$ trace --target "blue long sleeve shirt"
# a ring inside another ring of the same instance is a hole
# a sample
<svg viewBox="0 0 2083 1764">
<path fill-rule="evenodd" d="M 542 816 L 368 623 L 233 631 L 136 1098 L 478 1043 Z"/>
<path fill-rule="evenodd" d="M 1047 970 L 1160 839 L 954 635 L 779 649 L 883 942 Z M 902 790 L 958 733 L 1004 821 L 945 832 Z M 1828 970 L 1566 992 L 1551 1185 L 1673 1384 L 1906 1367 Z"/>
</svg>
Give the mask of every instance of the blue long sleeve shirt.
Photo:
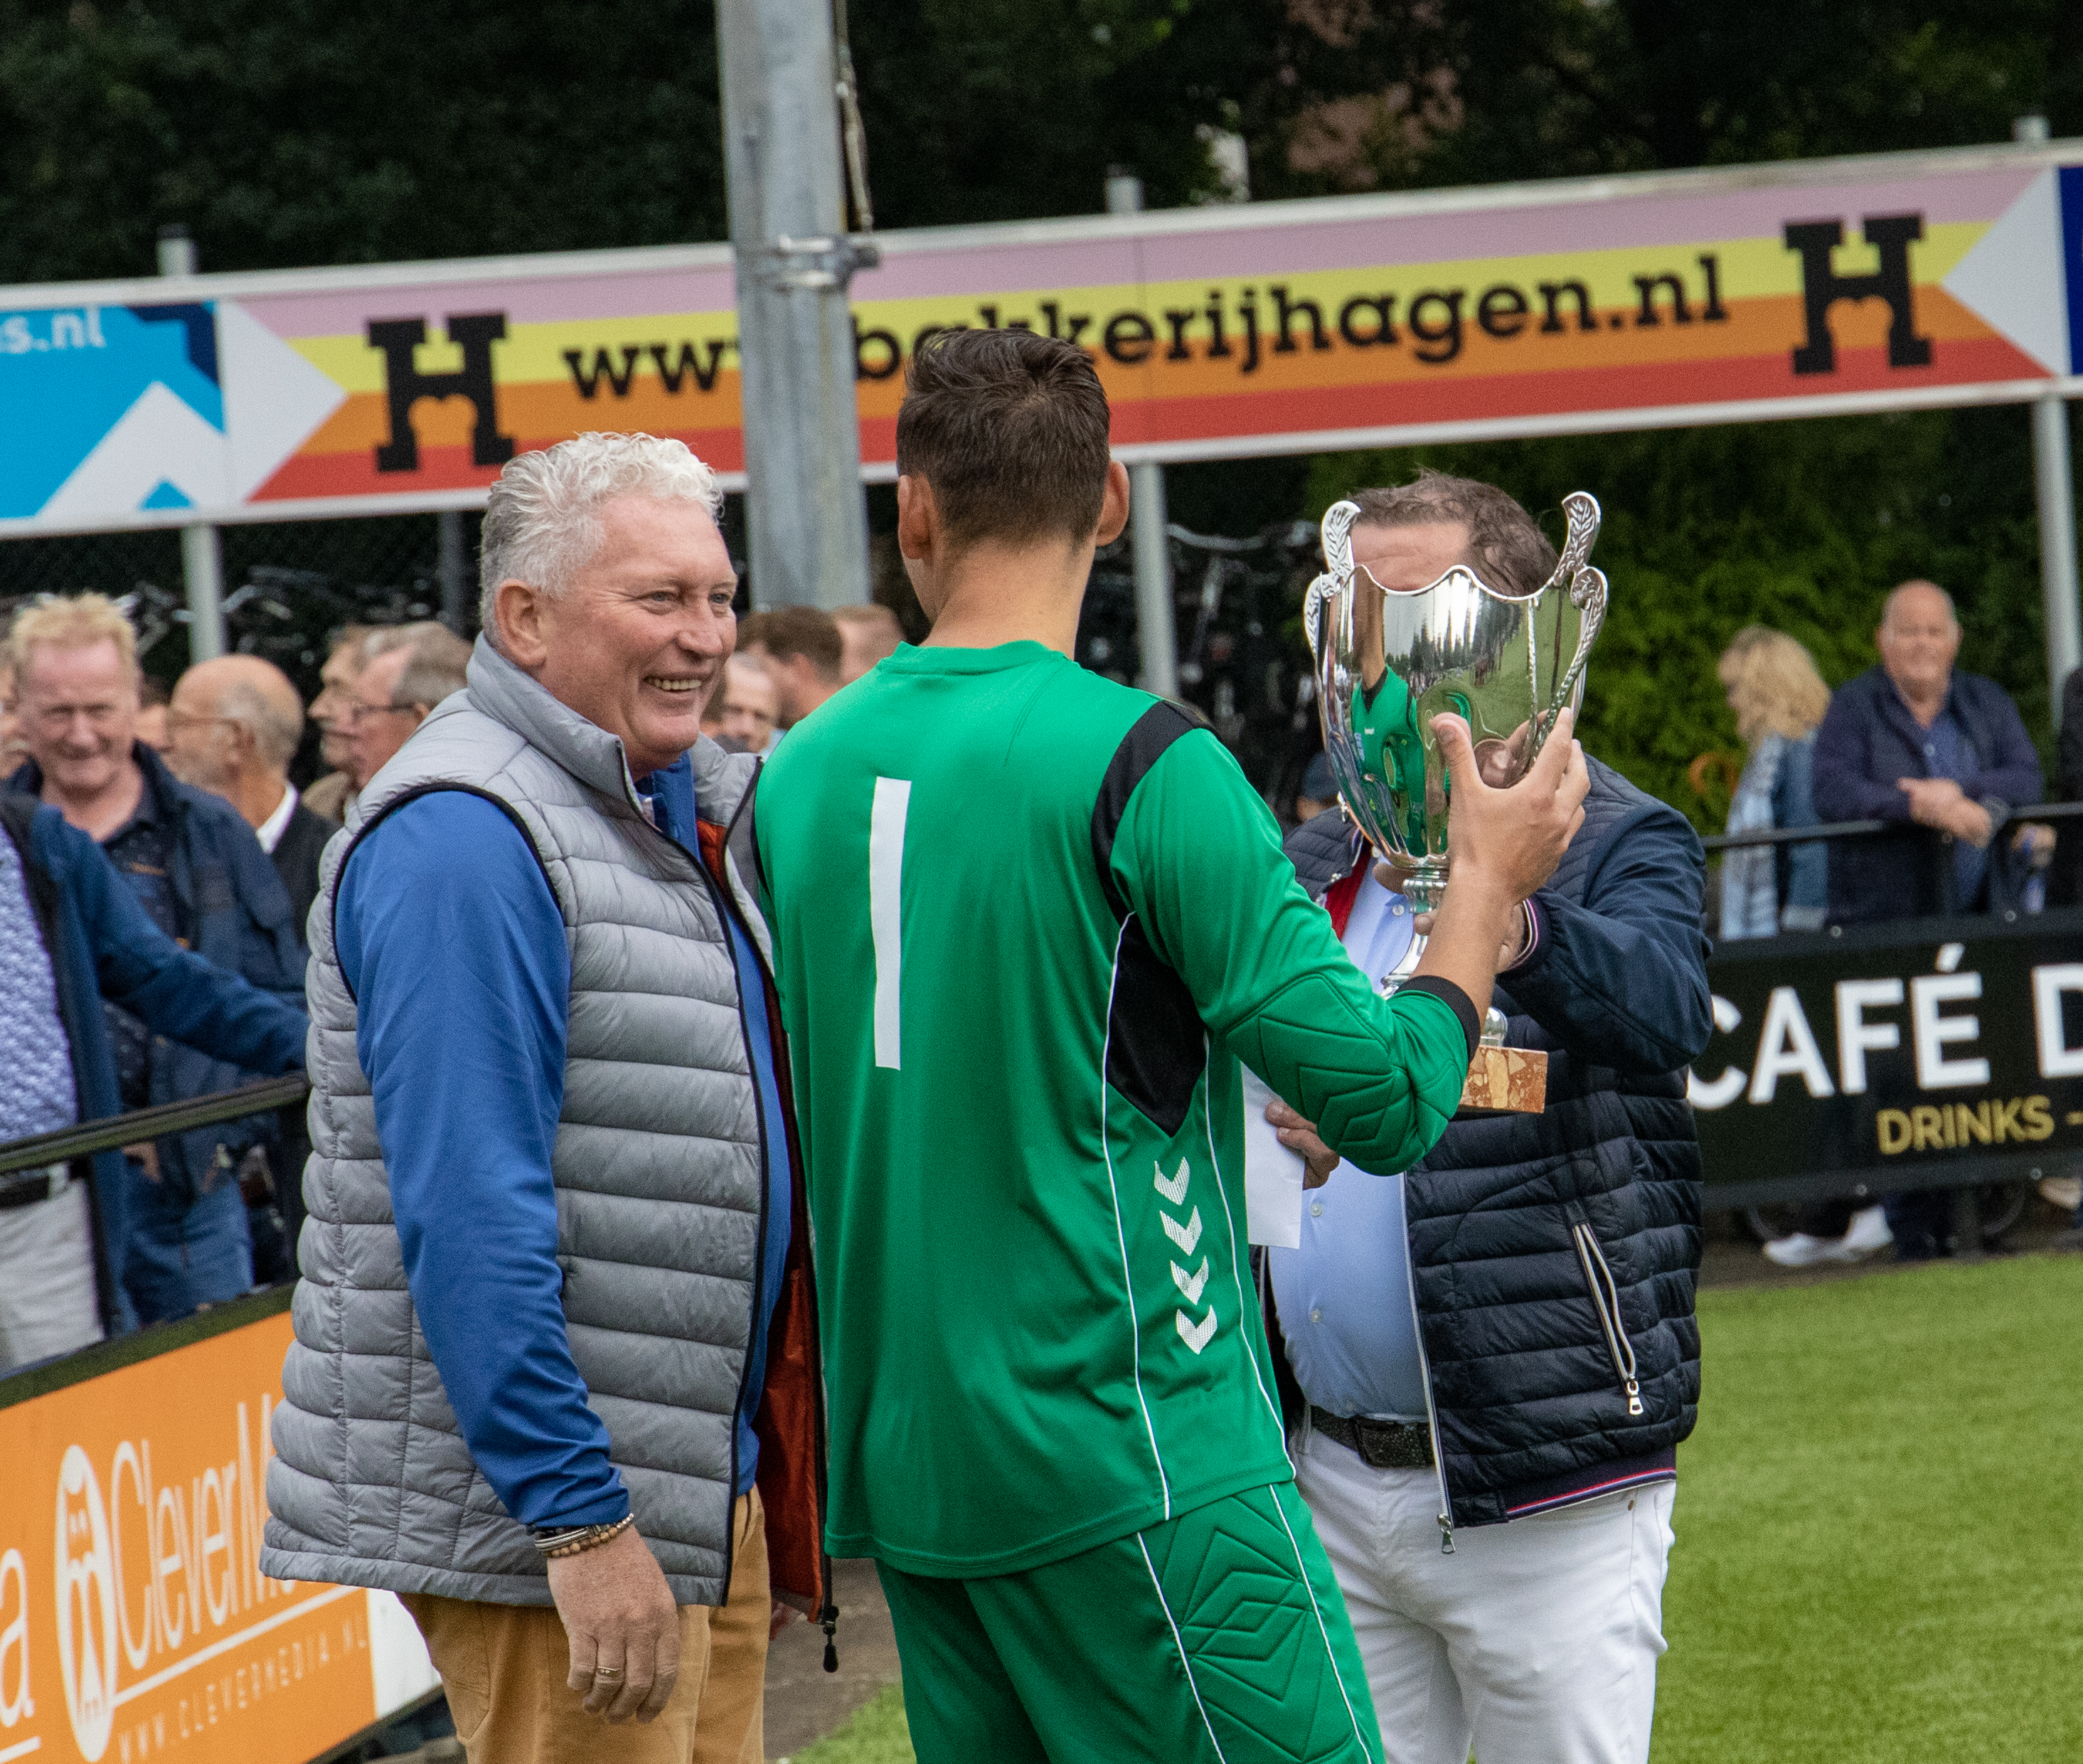
<svg viewBox="0 0 2083 1764">
<path fill-rule="evenodd" d="M 495 805 L 465 792 L 436 792 L 408 804 L 387 818 L 356 850 L 340 880 L 336 920 L 338 958 L 358 1003 L 357 1053 L 371 1085 L 408 1280 L 421 1326 L 471 1455 L 511 1515 L 529 1525 L 609 1523 L 628 1512 L 628 1496 L 571 1352 L 563 1309 L 551 1157 L 561 1106 L 571 974 L 566 932 L 553 895 L 524 838 Z M 778 1268 L 763 1284 L 739 1412 L 738 1491 L 750 1487 L 758 1453 L 750 1421 L 758 1400 Z M 786 1137 L 770 1130 L 769 1187 L 784 1196 L 777 1220 L 771 1199 L 765 1245 L 769 1261 L 788 1237 Z M 763 987 L 746 985 L 740 979 L 749 1011 L 764 1005 Z M 750 1039 L 757 1070 L 768 1046 L 755 1021 Z M 771 1068 L 760 1075 L 763 1115 L 773 1084 Z"/>
<path fill-rule="evenodd" d="M 763 1233 L 759 1294 L 737 1420 L 737 1494 L 749 1491 L 754 1479 L 758 1446 L 754 1421 L 764 1384 L 768 1338 L 781 1286 L 792 1228 L 792 1168 L 772 1051 L 774 1047 L 765 976 L 750 939 L 736 916 L 728 912 L 723 916 L 732 945 L 760 1112 L 767 1191 L 767 1217 Z M 636 780 L 638 790 L 651 806 L 654 826 L 699 858 L 699 836 L 691 760 L 684 755 L 671 767 Z"/>
<path fill-rule="evenodd" d="M 1299 1385 L 1310 1402 L 1335 1415 L 1423 1423 L 1428 1414 L 1424 1366 L 1412 1292 L 1402 1174 L 1372 1176 L 1341 1160 L 1325 1184 L 1308 1195 L 1297 1248 L 1270 1248 L 1266 1263 L 1287 1353 Z M 1413 934 L 1409 903 L 1384 888 L 1369 868 L 1360 885 L 1341 941 L 1357 966 L 1376 984 L 1403 958 Z"/>
</svg>

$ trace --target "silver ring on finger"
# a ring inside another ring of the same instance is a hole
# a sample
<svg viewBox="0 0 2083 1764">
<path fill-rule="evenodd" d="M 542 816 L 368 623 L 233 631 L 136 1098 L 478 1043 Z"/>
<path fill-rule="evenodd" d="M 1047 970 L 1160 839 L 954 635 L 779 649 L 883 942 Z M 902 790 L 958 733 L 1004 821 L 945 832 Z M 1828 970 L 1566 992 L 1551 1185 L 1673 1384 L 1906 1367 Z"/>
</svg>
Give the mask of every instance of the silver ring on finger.
<svg viewBox="0 0 2083 1764">
<path fill-rule="evenodd" d="M 623 1668 L 596 1668 L 592 1674 L 595 1683 L 614 1684 L 621 1682 L 624 1677 Z"/>
</svg>

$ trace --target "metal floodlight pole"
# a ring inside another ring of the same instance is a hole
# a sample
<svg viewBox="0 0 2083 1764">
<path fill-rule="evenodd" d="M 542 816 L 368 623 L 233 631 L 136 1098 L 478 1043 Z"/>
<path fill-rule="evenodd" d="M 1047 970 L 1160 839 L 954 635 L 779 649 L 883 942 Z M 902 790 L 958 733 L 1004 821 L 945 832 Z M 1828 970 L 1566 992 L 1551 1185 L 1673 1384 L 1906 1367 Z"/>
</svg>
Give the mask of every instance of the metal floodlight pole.
<svg viewBox="0 0 2083 1764">
<path fill-rule="evenodd" d="M 2063 685 L 2070 672 L 2083 663 L 2083 605 L 2079 604 L 2074 492 L 2065 402 L 2060 394 L 2051 391 L 2032 404 L 2032 426 L 2040 546 L 2047 658 L 2050 683 L 2050 718 L 2060 721 Z M 2050 136 L 2047 117 L 2031 114 L 2014 120 L 2013 138 L 2022 142 L 2045 142 Z"/>
<path fill-rule="evenodd" d="M 1134 577 L 1141 684 L 1143 689 L 1168 698 L 1177 698 L 1179 692 L 1176 630 L 1164 467 L 1158 463 L 1145 462 L 1131 466 L 1130 528 Z M 1140 179 L 1118 167 L 1110 169 L 1105 187 L 1108 213 L 1139 213 L 1143 208 L 1143 188 Z"/>
<path fill-rule="evenodd" d="M 187 601 L 190 615 L 188 634 L 191 664 L 221 656 L 226 649 L 226 637 L 222 607 L 222 574 L 219 535 L 214 525 L 194 524 L 181 529 L 181 546 Z M 176 224 L 161 227 L 158 241 L 158 269 L 161 276 L 186 279 L 197 273 L 196 251 L 185 226 Z"/>
<path fill-rule="evenodd" d="M 2051 693 L 2050 716 L 2059 721 L 2063 685 L 2070 672 L 2083 663 L 2083 606 L 2080 607 L 2073 484 L 2065 401 L 2058 395 L 2049 395 L 2034 401 L 2032 419 L 2047 658 Z"/>
<path fill-rule="evenodd" d="M 437 517 L 438 555 L 437 569 L 443 623 L 458 637 L 467 635 L 469 585 L 463 513 L 456 510 L 444 510 Z"/>
<path fill-rule="evenodd" d="M 847 236 L 831 0 L 719 0 L 717 13 L 732 242 L 736 255 L 746 521 L 754 594 L 758 605 L 807 604 L 829 608 L 867 601 L 870 590 L 866 511 L 860 479 L 853 328 L 847 290 L 853 270 L 878 260 L 872 247 Z"/>
</svg>

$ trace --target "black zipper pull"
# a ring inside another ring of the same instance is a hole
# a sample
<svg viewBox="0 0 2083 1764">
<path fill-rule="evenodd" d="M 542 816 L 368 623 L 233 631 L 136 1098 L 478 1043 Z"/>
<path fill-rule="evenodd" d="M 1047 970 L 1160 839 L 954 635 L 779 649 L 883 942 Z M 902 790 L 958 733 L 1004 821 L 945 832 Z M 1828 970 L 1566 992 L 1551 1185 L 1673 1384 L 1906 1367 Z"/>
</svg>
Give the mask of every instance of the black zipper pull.
<svg viewBox="0 0 2083 1764">
<path fill-rule="evenodd" d="M 836 1605 L 828 1600 L 819 1614 L 821 1627 L 826 1639 L 822 1666 L 826 1673 L 835 1673 L 839 1665 L 835 1643 L 835 1629 L 839 1612 Z"/>
</svg>

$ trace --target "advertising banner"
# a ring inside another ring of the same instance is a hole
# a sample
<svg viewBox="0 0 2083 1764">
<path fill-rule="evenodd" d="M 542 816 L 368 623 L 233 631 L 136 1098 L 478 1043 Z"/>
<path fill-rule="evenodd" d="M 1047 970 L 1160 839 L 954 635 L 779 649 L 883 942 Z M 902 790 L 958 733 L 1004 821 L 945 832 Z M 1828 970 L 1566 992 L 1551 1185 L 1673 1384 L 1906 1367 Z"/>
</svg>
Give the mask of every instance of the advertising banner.
<svg viewBox="0 0 2083 1764">
<path fill-rule="evenodd" d="M 1073 341 L 1092 353 L 1108 389 L 1122 458 L 1179 459 L 2015 400 L 2083 384 L 2083 143 L 2057 143 L 878 235 L 882 263 L 852 281 L 862 460 L 870 478 L 890 476 L 904 364 L 924 339 L 948 327 L 1018 325 Z M 590 428 L 675 434 L 734 480 L 743 470 L 733 257 L 716 246 L 0 290 L 0 534 L 473 506 L 506 459 Z"/>
<path fill-rule="evenodd" d="M 257 1571 L 270 1419 L 292 1326 L 283 1302 L 253 1322 L 0 1409 L 0 1764 L 33 1758 L 37 1764 L 131 1764 L 163 1758 L 202 1764 L 302 1764 L 419 1698 L 437 1683 L 414 1624 L 393 1596 L 360 1588 L 272 1580 Z"/>
<path fill-rule="evenodd" d="M 1724 945 L 1709 967 L 1717 1033 L 1690 1079 L 1710 1205 L 1742 1205 L 1862 1187 L 1874 1192 L 2025 1178 L 2083 1166 L 2083 908 L 2015 919 L 1921 921 Z"/>
</svg>

